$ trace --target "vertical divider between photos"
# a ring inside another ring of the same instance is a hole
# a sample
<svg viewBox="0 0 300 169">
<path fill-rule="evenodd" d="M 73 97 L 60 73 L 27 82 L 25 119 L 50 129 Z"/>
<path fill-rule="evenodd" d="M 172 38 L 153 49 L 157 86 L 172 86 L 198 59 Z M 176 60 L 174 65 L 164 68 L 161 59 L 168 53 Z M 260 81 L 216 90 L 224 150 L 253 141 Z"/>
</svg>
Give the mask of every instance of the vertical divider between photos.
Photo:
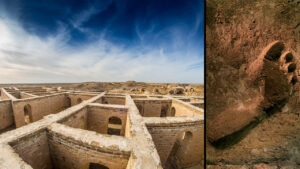
<svg viewBox="0 0 300 169">
<path fill-rule="evenodd" d="M 206 0 L 204 0 L 204 11 L 203 9 L 204 13 L 204 140 L 205 138 L 204 143 L 204 168 L 206 168 L 206 101 L 207 103 L 206 94 Z"/>
</svg>

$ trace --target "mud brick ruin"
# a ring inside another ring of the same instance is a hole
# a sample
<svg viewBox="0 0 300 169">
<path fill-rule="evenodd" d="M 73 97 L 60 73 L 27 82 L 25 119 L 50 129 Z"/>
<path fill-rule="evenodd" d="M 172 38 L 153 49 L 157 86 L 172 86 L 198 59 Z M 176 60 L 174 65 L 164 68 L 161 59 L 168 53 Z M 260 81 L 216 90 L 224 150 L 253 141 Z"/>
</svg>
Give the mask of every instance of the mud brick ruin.
<svg viewBox="0 0 300 169">
<path fill-rule="evenodd" d="M 191 97 L 185 96 L 155 95 L 135 95 L 104 92 L 89 92 L 64 90 L 60 87 L 15 87 L 9 86 L 1 89 L 0 106 L 0 169 L 114 169 L 128 169 L 195 168 L 202 168 L 204 155 L 204 112 L 202 108 L 203 98 L 198 96 Z"/>
</svg>

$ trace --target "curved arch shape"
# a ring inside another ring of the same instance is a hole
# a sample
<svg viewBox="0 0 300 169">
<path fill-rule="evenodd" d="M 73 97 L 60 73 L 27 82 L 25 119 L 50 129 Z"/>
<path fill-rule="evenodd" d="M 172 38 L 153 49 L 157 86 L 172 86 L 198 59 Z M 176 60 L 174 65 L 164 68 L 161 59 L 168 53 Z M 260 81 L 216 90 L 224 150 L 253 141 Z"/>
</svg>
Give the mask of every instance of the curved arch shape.
<svg viewBox="0 0 300 169">
<path fill-rule="evenodd" d="M 192 138 L 193 134 L 191 133 L 193 132 L 187 131 L 186 132 L 185 131 L 182 139 L 183 143 L 183 144 L 188 143 L 189 143 Z"/>
<path fill-rule="evenodd" d="M 175 92 L 175 94 L 180 95 L 184 93 L 184 89 L 183 89 L 179 88 L 181 89 L 176 89 Z"/>
<path fill-rule="evenodd" d="M 117 124 L 121 125 L 122 124 L 122 120 L 120 118 L 113 116 L 109 118 L 109 124 Z"/>
<path fill-rule="evenodd" d="M 32 116 L 32 109 L 30 105 L 31 104 L 26 104 L 24 107 L 24 116 L 25 124 L 28 124 L 32 122 L 33 121 Z"/>
</svg>

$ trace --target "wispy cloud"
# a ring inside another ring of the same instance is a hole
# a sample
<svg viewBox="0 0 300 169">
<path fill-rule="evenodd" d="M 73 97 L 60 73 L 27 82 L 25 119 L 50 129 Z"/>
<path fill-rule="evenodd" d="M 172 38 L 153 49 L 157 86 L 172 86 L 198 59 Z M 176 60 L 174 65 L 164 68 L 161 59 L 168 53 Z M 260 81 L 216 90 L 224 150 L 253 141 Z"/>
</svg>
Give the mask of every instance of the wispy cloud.
<svg viewBox="0 0 300 169">
<path fill-rule="evenodd" d="M 155 48 L 152 50 L 142 47 L 126 48 L 120 45 L 114 44 L 102 38 L 81 47 L 79 46 L 73 47 L 67 43 L 70 37 L 68 29 L 63 28 L 56 34 L 43 38 L 26 32 L 20 24 L 14 21 L 3 17 L 0 20 L 0 83 L 11 83 L 54 82 L 69 82 L 92 81 L 120 81 L 133 80 L 149 82 L 182 82 L 203 83 L 203 69 L 196 69 L 198 64 L 189 68 L 199 60 L 199 54 L 186 52 L 166 52 L 161 48 Z"/>
<path fill-rule="evenodd" d="M 204 76 L 203 63 L 203 39 L 201 31 L 203 31 L 203 17 L 200 11 L 201 1 L 185 2 L 179 0 L 160 3 L 151 0 L 145 4 L 138 1 L 115 1 L 111 0 L 103 1 L 87 1 L 83 5 L 74 1 L 62 1 L 51 4 L 31 2 L 15 1 L 10 3 L 0 2 L 0 83 L 69 82 L 94 81 L 123 81 L 132 80 L 150 82 L 164 82 L 203 83 Z M 187 8 L 190 12 L 184 12 Z"/>
</svg>

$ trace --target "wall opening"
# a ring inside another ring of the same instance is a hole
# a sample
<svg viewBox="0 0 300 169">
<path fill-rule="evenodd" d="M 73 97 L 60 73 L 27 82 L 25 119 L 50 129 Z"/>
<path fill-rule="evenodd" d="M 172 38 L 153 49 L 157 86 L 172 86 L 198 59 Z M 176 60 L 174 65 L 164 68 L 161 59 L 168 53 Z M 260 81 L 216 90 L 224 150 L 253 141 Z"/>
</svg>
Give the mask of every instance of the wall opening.
<svg viewBox="0 0 300 169">
<path fill-rule="evenodd" d="M 189 131 L 185 132 L 184 131 L 182 142 L 183 140 L 182 144 L 185 145 L 189 143 L 192 137 L 192 133 Z"/>
<path fill-rule="evenodd" d="M 168 108 L 166 107 L 162 107 L 161 112 L 160 118 L 161 117 L 166 117 L 167 116 L 167 112 Z"/>
<path fill-rule="evenodd" d="M 120 118 L 116 117 L 110 117 L 108 123 L 108 125 L 107 134 L 114 135 L 121 135 L 122 124 L 122 120 Z"/>
<path fill-rule="evenodd" d="M 96 163 L 90 163 L 89 165 L 89 169 L 109 169 L 109 168 L 103 165 Z"/>
<path fill-rule="evenodd" d="M 80 98 L 77 99 L 77 104 L 81 103 L 82 101 L 82 99 Z"/>
<path fill-rule="evenodd" d="M 122 122 L 121 119 L 117 117 L 110 117 L 109 119 L 109 123 L 112 124 L 120 124 L 121 126 Z"/>
<path fill-rule="evenodd" d="M 182 89 L 177 89 L 176 92 L 177 95 L 180 95 L 184 93 L 184 90 Z"/>
<path fill-rule="evenodd" d="M 32 110 L 30 105 L 28 104 L 24 106 L 24 116 L 25 124 L 28 124 L 32 122 Z"/>
<path fill-rule="evenodd" d="M 175 116 L 176 112 L 176 110 L 173 106 L 171 109 L 171 115 L 172 117 Z"/>
</svg>

